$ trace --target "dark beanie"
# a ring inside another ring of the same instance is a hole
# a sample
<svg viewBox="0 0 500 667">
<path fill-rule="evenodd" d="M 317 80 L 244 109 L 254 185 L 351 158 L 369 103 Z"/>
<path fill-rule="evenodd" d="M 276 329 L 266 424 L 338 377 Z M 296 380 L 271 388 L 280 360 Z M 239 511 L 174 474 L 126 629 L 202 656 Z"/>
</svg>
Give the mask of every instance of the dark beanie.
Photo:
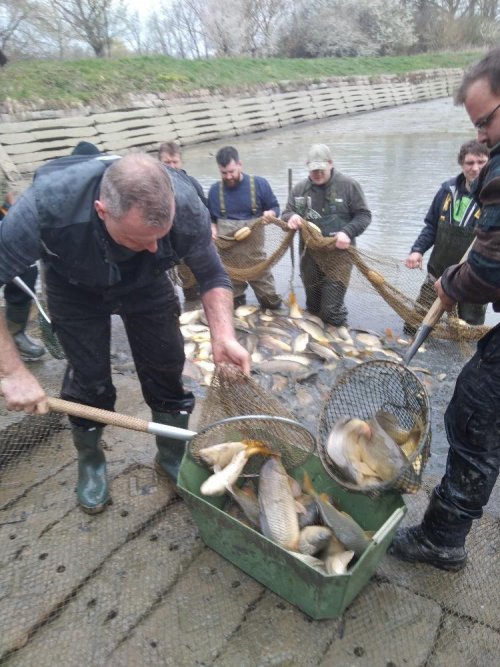
<svg viewBox="0 0 500 667">
<path fill-rule="evenodd" d="M 93 144 L 89 142 L 85 141 L 80 141 L 77 145 L 72 151 L 71 155 L 96 155 L 101 153 L 97 147 Z"/>
</svg>

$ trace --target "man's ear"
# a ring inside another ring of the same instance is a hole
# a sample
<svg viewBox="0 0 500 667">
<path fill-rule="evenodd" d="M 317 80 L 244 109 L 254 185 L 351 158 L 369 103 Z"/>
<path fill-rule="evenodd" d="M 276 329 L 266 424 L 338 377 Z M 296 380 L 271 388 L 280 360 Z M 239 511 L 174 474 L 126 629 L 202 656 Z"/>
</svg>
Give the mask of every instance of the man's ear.
<svg viewBox="0 0 500 667">
<path fill-rule="evenodd" d="M 106 210 L 104 205 L 101 201 L 97 200 L 96 199 L 94 203 L 95 209 L 100 219 L 104 221 L 104 217 Z"/>
</svg>

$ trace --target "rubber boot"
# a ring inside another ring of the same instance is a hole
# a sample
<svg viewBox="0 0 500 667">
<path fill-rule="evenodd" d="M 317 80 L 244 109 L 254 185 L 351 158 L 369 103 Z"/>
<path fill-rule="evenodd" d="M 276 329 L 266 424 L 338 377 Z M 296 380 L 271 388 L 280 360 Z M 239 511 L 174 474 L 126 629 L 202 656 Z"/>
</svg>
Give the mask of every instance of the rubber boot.
<svg viewBox="0 0 500 667">
<path fill-rule="evenodd" d="M 102 428 L 98 427 L 87 429 L 73 425 L 72 429 L 73 441 L 78 453 L 78 473 L 77 496 L 79 504 L 84 511 L 90 514 L 96 514 L 102 512 L 110 501 L 109 491 L 106 472 L 106 461 L 101 445 Z"/>
<path fill-rule="evenodd" d="M 466 565 L 467 555 L 464 546 L 439 546 L 433 543 L 426 535 L 421 525 L 417 525 L 407 528 L 399 529 L 396 533 L 393 541 L 389 548 L 388 553 L 401 560 L 412 562 L 419 562 L 427 564 L 443 570 L 454 571 L 460 570 Z"/>
<path fill-rule="evenodd" d="M 157 436 L 156 441 L 158 452 L 155 458 L 155 469 L 162 475 L 167 477 L 176 485 L 180 466 L 185 450 L 185 441 L 175 439 L 162 436 Z M 188 428 L 189 414 L 185 413 L 162 413 L 152 410 L 153 421 L 162 424 L 182 428 Z"/>
<path fill-rule="evenodd" d="M 45 349 L 44 347 L 35 343 L 26 335 L 25 331 L 29 318 L 31 307 L 31 302 L 19 305 L 6 304 L 6 317 L 8 329 L 11 334 L 20 353 L 25 360 L 36 360 L 43 356 Z"/>
</svg>

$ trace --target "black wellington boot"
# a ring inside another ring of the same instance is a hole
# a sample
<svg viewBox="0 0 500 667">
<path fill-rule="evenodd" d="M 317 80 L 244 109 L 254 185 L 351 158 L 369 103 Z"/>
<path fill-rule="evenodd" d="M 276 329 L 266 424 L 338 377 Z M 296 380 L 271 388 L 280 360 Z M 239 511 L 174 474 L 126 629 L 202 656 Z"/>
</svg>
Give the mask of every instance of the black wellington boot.
<svg viewBox="0 0 500 667">
<path fill-rule="evenodd" d="M 157 436 L 156 441 L 158 452 L 155 458 L 155 469 L 162 475 L 167 477 L 176 485 L 180 466 L 185 450 L 185 441 L 179 440 L 162 436 Z M 189 418 L 189 414 L 185 413 L 163 413 L 152 410 L 153 421 L 158 423 L 185 429 L 188 427 Z"/>
<path fill-rule="evenodd" d="M 419 562 L 427 564 L 443 570 L 456 571 L 460 570 L 466 565 L 467 555 L 464 546 L 439 546 L 433 543 L 425 534 L 421 526 L 417 525 L 407 528 L 401 528 L 396 533 L 393 542 L 389 548 L 388 553 L 401 560 L 412 562 Z"/>
<path fill-rule="evenodd" d="M 26 335 L 25 331 L 28 321 L 31 308 L 31 302 L 26 304 L 16 305 L 7 303 L 6 308 L 6 317 L 8 329 L 13 337 L 15 344 L 19 351 L 23 359 L 29 361 L 36 360 L 43 356 L 45 352 L 45 348 L 37 344 Z"/>
<path fill-rule="evenodd" d="M 110 501 L 109 489 L 107 480 L 105 456 L 101 446 L 101 440 L 102 428 L 96 427 L 92 429 L 87 429 L 73 425 L 72 429 L 73 441 L 78 453 L 78 473 L 77 496 L 79 504 L 84 511 L 90 514 L 96 514 L 102 512 Z"/>
</svg>

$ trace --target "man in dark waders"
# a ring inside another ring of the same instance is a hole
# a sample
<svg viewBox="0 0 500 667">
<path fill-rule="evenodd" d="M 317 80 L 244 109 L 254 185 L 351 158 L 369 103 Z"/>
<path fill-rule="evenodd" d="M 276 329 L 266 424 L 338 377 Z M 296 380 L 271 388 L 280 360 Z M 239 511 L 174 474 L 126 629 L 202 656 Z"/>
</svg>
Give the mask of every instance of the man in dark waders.
<svg viewBox="0 0 500 667">
<path fill-rule="evenodd" d="M 200 284 L 201 296 L 211 331 L 214 362 L 230 362 L 249 373 L 249 354 L 236 342 L 232 321 L 232 290 L 211 239 L 210 217 L 186 175 L 163 166 L 158 160 L 144 154 L 132 154 L 125 157 L 76 155 L 51 161 L 37 170 L 33 184 L 18 200 L 0 224 L 0 286 L 41 257 L 44 264 L 48 305 L 54 329 L 63 347 L 68 362 L 61 393 L 62 398 L 113 411 L 117 394 L 112 382 L 110 362 L 111 314 L 122 316 L 145 400 L 152 410 L 153 421 L 186 429 L 194 403 L 194 395 L 184 390 L 181 378 L 185 357 L 178 319 L 180 308 L 175 291 L 166 271 L 183 258 Z M 88 420 L 71 417 L 73 440 L 78 453 L 78 502 L 87 513 L 101 512 L 110 499 L 104 454 L 101 445 L 102 425 Z M 35 377 L 24 366 L 2 317 L 0 321 L 0 388 L 9 409 L 41 414 L 47 411 L 47 397 Z M 157 437 L 156 468 L 175 482 L 184 449 L 182 442 L 166 437 Z"/>
<path fill-rule="evenodd" d="M 464 567 L 466 560 L 465 541 L 474 520 L 480 518 L 498 477 L 500 462 L 500 323 L 479 340 L 475 355 L 463 368 L 457 380 L 454 393 L 445 415 L 445 426 L 450 447 L 444 476 L 434 491 L 421 524 L 398 531 L 389 551 L 396 557 L 412 562 L 423 562 L 445 570 L 458 570 Z M 481 207 L 481 213 L 477 223 L 475 244 L 465 263 L 448 267 L 435 285 L 444 307 L 449 310 L 458 302 L 482 304 L 492 302 L 494 311 L 500 312 L 500 47 L 491 51 L 465 74 L 455 98 L 458 104 L 464 104 L 470 118 L 478 133 L 478 141 L 490 147 L 490 161 L 482 170 L 471 191 Z"/>
<path fill-rule="evenodd" d="M 308 219 L 320 228 L 323 236 L 336 238 L 335 246 L 331 251 L 331 266 L 335 271 L 335 276 L 327 276 L 316 262 L 312 252 L 300 244 L 301 256 L 301 275 L 306 293 L 306 306 L 308 311 L 318 316 L 326 323 L 333 325 L 341 338 L 350 339 L 347 327 L 348 312 L 344 301 L 352 268 L 352 262 L 345 250 L 355 243 L 355 238 L 364 232 L 371 221 L 371 214 L 364 194 L 358 182 L 335 169 L 330 149 L 325 144 L 315 144 L 310 147 L 307 159 L 309 177 L 294 185 L 290 194 L 282 217 L 291 229 L 301 228 L 304 219 Z M 309 216 L 314 211 L 314 218 Z"/>
<path fill-rule="evenodd" d="M 421 307 L 424 314 L 430 308 L 436 297 L 434 284 L 446 268 L 459 262 L 474 239 L 474 229 L 480 214 L 480 207 L 471 194 L 471 186 L 488 160 L 489 152 L 487 146 L 473 140 L 465 143 L 461 146 L 458 155 L 458 162 L 462 170 L 459 175 L 442 183 L 434 198 L 425 218 L 425 225 L 412 247 L 404 265 L 411 269 L 421 268 L 424 253 L 433 247 L 427 266 L 428 273 L 416 301 Z M 458 303 L 458 316 L 470 325 L 484 325 L 486 305 L 478 304 Z M 405 333 L 414 335 L 416 329 L 407 323 L 404 328 Z"/>
</svg>

